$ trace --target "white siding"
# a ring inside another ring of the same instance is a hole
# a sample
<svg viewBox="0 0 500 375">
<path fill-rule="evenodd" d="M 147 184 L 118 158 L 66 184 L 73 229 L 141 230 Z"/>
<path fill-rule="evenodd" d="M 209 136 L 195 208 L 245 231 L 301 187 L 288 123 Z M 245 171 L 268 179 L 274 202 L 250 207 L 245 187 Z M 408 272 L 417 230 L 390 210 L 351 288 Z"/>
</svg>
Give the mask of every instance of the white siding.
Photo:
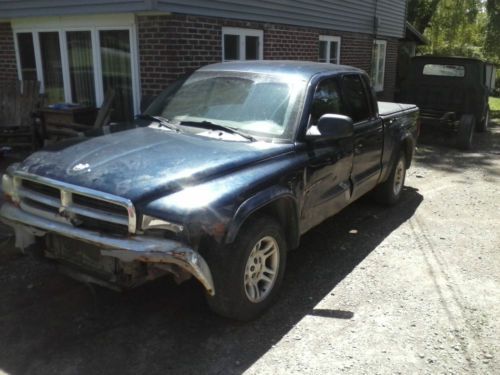
<svg viewBox="0 0 500 375">
<path fill-rule="evenodd" d="M 378 19 L 378 37 L 403 37 L 406 12 L 406 0 L 89 0 L 83 1 L 73 0 L 0 0 L 0 18 L 12 18 L 57 15 L 128 12 L 159 11 L 268 22 L 336 30 L 373 34 L 375 30 L 375 15 Z"/>
</svg>

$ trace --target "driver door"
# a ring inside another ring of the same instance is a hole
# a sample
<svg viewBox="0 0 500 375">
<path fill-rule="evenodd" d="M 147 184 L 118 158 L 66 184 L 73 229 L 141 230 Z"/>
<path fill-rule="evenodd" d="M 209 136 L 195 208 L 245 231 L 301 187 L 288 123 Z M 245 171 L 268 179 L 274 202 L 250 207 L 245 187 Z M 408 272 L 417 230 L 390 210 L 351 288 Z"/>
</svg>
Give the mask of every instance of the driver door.
<svg viewBox="0 0 500 375">
<path fill-rule="evenodd" d="M 308 162 L 304 176 L 304 202 L 301 213 L 301 227 L 304 232 L 332 216 L 346 206 L 349 202 L 351 194 L 350 178 L 353 160 L 353 138 L 348 138 L 339 140 L 321 139 L 307 142 Z M 336 78 L 326 78 L 318 83 L 314 93 L 309 116 L 309 126 L 316 125 L 320 117 L 325 114 L 344 114 L 344 104 L 340 94 L 340 87 Z"/>
</svg>

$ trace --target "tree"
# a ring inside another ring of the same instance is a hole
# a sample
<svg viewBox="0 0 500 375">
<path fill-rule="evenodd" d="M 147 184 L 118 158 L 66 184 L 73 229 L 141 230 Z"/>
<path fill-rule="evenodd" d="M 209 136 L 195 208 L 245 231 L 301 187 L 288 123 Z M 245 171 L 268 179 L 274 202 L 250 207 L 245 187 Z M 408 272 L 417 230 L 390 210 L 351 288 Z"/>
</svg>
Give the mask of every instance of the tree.
<svg viewBox="0 0 500 375">
<path fill-rule="evenodd" d="M 485 53 L 488 57 L 500 62 L 500 0 L 487 0 L 486 4 L 487 20 L 486 28 L 485 47 Z"/>
<path fill-rule="evenodd" d="M 456 55 L 483 58 L 500 64 L 500 0 L 408 0 L 408 21 L 414 25 L 429 41 L 429 45 L 420 48 L 420 52 L 445 55 Z"/>
<path fill-rule="evenodd" d="M 486 15 L 483 10 L 483 6 L 480 0 L 440 0 L 424 33 L 424 35 L 430 40 L 430 45 L 424 48 L 425 52 L 429 52 L 435 54 L 468 56 L 482 57 L 483 53 L 484 39 L 484 30 L 486 23 Z"/>
<path fill-rule="evenodd" d="M 439 4 L 440 0 L 408 0 L 408 15 L 407 20 L 422 34 L 428 26 Z"/>
</svg>

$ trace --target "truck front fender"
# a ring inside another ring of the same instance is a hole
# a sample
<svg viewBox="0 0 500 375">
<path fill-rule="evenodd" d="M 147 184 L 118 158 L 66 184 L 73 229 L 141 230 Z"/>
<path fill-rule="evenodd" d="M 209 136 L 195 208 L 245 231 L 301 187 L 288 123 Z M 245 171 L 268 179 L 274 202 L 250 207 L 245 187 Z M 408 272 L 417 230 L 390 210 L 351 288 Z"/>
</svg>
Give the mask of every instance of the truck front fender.
<svg viewBox="0 0 500 375">
<path fill-rule="evenodd" d="M 293 248 L 297 246 L 300 238 L 299 221 L 297 199 L 291 190 L 283 186 L 272 186 L 255 194 L 243 202 L 238 208 L 229 224 L 226 236 L 226 243 L 232 243 L 235 239 L 243 223 L 253 214 L 260 210 L 265 211 L 267 207 L 271 213 L 278 214 L 277 218 L 283 226 L 289 247 Z"/>
</svg>

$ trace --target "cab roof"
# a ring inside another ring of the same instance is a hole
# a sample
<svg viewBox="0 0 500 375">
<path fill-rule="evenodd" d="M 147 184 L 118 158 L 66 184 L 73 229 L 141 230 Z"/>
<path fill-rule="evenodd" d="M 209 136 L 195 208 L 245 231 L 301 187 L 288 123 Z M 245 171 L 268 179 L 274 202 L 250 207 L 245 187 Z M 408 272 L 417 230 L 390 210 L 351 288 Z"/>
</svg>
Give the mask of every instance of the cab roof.
<svg viewBox="0 0 500 375">
<path fill-rule="evenodd" d="M 309 80 L 314 76 L 318 74 L 331 72 L 332 73 L 351 73 L 366 74 L 363 70 L 349 66 L 305 61 L 270 60 L 257 60 L 253 61 L 236 61 L 213 64 L 202 67 L 198 71 L 227 72 L 258 73 L 263 74 L 280 74 L 300 76 L 305 79 Z"/>
</svg>

